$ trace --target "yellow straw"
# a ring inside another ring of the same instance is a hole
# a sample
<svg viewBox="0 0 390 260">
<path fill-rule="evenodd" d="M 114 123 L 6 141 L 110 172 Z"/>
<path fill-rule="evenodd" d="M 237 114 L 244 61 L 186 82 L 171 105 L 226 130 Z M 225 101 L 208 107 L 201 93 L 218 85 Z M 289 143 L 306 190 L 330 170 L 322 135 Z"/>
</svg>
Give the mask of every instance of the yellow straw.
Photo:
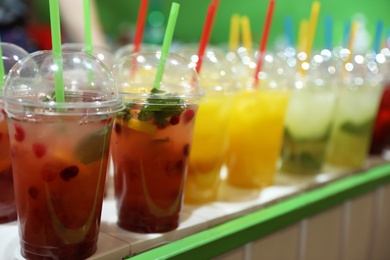
<svg viewBox="0 0 390 260">
<path fill-rule="evenodd" d="M 241 18 L 242 36 L 243 45 L 250 54 L 252 51 L 252 37 L 251 33 L 250 22 L 248 16 L 242 16 Z"/>
<path fill-rule="evenodd" d="M 310 57 L 312 49 L 312 46 L 314 41 L 317 24 L 320 8 L 320 4 L 317 0 L 316 2 L 313 2 L 311 13 L 310 21 L 309 26 L 307 41 L 305 52 L 307 53 L 307 57 Z"/>
<path fill-rule="evenodd" d="M 233 14 L 231 17 L 230 25 L 229 44 L 229 49 L 231 52 L 235 52 L 238 49 L 239 45 L 239 24 L 240 16 L 237 14 Z"/>
<path fill-rule="evenodd" d="M 304 62 L 309 60 L 311 55 L 312 47 L 314 40 L 317 24 L 320 8 L 320 4 L 318 1 L 314 1 L 312 5 L 311 14 L 308 29 L 308 33 L 305 47 L 306 59 Z M 305 70 L 303 68 L 301 63 L 300 69 L 303 76 L 305 74 Z"/>
<path fill-rule="evenodd" d="M 345 59 L 344 63 L 343 76 L 346 77 L 347 75 L 346 64 L 351 62 L 351 61 L 353 54 L 353 50 L 357 32 L 358 30 L 359 25 L 357 21 L 354 21 L 352 24 L 348 41 L 348 45 L 347 47 L 350 52 L 350 53 L 346 59 Z"/>
<path fill-rule="evenodd" d="M 308 27 L 308 20 L 304 19 L 300 22 L 298 38 L 298 51 L 301 52 L 305 50 L 306 46 L 307 39 Z"/>
</svg>

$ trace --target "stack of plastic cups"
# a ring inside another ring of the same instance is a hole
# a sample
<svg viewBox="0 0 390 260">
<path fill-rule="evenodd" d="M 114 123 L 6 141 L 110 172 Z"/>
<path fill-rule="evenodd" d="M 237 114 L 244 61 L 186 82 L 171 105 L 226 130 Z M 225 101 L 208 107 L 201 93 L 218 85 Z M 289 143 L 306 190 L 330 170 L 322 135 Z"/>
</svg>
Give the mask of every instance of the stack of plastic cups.
<svg viewBox="0 0 390 260">
<path fill-rule="evenodd" d="M 368 155 L 372 132 L 383 88 L 381 83 L 382 79 L 380 75 L 377 63 L 366 59 L 363 55 L 352 55 L 348 49 L 336 49 L 334 54 L 340 57 L 340 64 L 343 70 L 341 74 L 342 85 L 339 88 L 339 92 L 338 101 L 336 106 L 334 122 L 331 132 L 330 141 L 326 157 L 326 162 L 330 165 L 338 168 L 357 169 L 364 167 Z"/>
<path fill-rule="evenodd" d="M 192 204 L 200 204 L 209 203 L 217 200 L 221 182 L 221 171 L 228 144 L 227 131 L 233 101 L 237 85 L 235 82 L 231 64 L 227 61 L 223 52 L 218 49 L 208 49 L 203 58 L 202 68 L 200 72 L 201 85 L 206 95 L 205 100 L 199 106 L 195 127 L 192 147 L 191 151 L 185 190 L 185 203 Z M 192 51 L 187 49 L 179 52 L 180 55 L 190 59 L 196 64 L 197 59 L 196 50 Z"/>
<path fill-rule="evenodd" d="M 285 116 L 290 95 L 289 85 L 292 79 L 281 58 L 276 55 L 267 54 L 264 58 L 263 70 L 260 73 L 259 85 L 253 86 L 255 69 L 254 62 L 248 62 L 248 73 L 245 78 L 243 75 L 237 75 L 241 81 L 242 88 L 236 96 L 233 105 L 230 116 L 230 121 L 228 131 L 229 144 L 225 160 L 227 172 L 226 183 L 237 188 L 252 189 L 258 190 L 265 187 L 272 185 L 274 182 L 282 142 Z"/>
<path fill-rule="evenodd" d="M 6 114 L 4 109 L 4 105 L 0 98 L 0 107 L 1 111 L 0 116 L 0 192 L 0 223 L 12 221 L 17 219 L 17 213 L 15 201 L 11 161 L 11 154 L 10 150 L 8 128 L 6 118 Z M 26 51 L 14 44 L 2 42 L 0 46 L 2 50 L 2 59 L 5 75 L 9 73 L 7 72 L 12 68 L 14 64 L 20 62 L 20 60 L 28 55 Z"/>
<path fill-rule="evenodd" d="M 323 170 L 326 150 L 334 117 L 334 111 L 337 99 L 338 79 L 338 72 L 334 63 L 330 50 L 322 50 L 319 54 L 314 54 L 308 67 L 304 74 L 297 72 L 297 78 L 294 84 L 287 112 L 282 150 L 281 155 L 281 172 L 286 174 L 303 175 L 311 175 L 319 173 Z M 286 55 L 286 62 L 291 65 L 300 64 L 299 59 L 305 53 L 298 53 L 296 59 Z"/>
</svg>

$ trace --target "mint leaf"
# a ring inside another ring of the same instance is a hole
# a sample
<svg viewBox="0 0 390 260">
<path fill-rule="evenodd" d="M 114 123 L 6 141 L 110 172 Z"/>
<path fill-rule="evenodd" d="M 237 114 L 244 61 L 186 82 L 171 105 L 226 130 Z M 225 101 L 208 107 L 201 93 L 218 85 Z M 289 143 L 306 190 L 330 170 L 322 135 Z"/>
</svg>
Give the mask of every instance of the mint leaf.
<svg viewBox="0 0 390 260">
<path fill-rule="evenodd" d="M 372 123 L 373 123 L 372 120 L 368 120 L 368 121 L 358 124 L 351 122 L 348 121 L 343 123 L 340 127 L 341 130 L 345 132 L 347 132 L 354 135 L 364 135 L 368 133 L 371 131 Z"/>
<path fill-rule="evenodd" d="M 108 131 L 110 131 L 111 127 L 105 127 L 105 128 L 88 136 L 80 141 L 76 147 L 74 151 L 74 155 L 78 161 L 84 164 L 88 164 L 99 160 L 103 157 L 107 155 L 108 151 L 109 140 L 108 139 L 109 135 Z"/>
<path fill-rule="evenodd" d="M 137 118 L 141 121 L 149 121 L 154 119 L 157 126 L 165 126 L 169 124 L 169 118 L 175 115 L 180 115 L 185 109 L 183 100 L 179 98 L 173 97 L 169 94 L 165 93 L 164 91 L 153 88 L 151 92 L 151 97 L 147 99 L 148 104 L 144 104 Z"/>
</svg>

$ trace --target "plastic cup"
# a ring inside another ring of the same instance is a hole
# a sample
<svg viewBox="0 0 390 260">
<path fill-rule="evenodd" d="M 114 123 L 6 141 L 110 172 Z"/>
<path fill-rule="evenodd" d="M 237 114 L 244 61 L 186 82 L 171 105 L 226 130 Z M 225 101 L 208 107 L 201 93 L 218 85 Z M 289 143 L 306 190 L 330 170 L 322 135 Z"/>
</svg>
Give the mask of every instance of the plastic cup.
<svg viewBox="0 0 390 260">
<path fill-rule="evenodd" d="M 380 79 L 377 75 L 378 69 L 377 64 L 369 62 L 361 55 L 355 55 L 344 67 L 350 71 L 344 75 L 343 84 L 339 89 L 339 94 L 335 112 L 334 123 L 332 127 L 326 159 L 327 163 L 333 166 L 351 169 L 358 169 L 363 167 L 368 155 L 371 138 L 374 122 L 376 117 L 380 99 L 383 90 Z M 349 51 L 344 49 L 340 52 L 349 55 Z"/>
<path fill-rule="evenodd" d="M 9 131 L 16 202 L 18 213 L 19 231 L 22 255 L 28 259 L 84 259 L 90 256 L 96 251 L 98 238 L 111 131 L 115 113 L 124 107 L 119 98 L 114 80 L 109 70 L 95 58 L 84 53 L 63 53 L 62 60 L 65 102 L 57 102 L 53 79 L 58 68 L 58 64 L 53 62 L 53 55 L 51 51 L 34 52 L 14 66 L 8 75 L 4 87 L 3 96 Z"/>
<path fill-rule="evenodd" d="M 379 156 L 384 155 L 388 156 L 390 149 L 390 78 L 388 74 L 390 67 L 390 51 L 387 47 L 378 54 L 374 55 L 374 60 L 378 63 L 380 72 L 383 76 L 383 92 L 381 97 L 372 135 L 371 139 L 371 143 L 369 152 L 371 155 L 375 155 Z"/>
<path fill-rule="evenodd" d="M 326 151 L 334 116 L 334 112 L 337 98 L 339 84 L 338 80 L 339 76 L 330 51 L 324 50 L 318 54 L 314 54 L 306 75 L 302 76 L 298 74 L 292 90 L 285 123 L 284 137 L 281 154 L 281 163 L 280 168 L 281 172 L 288 174 L 308 175 L 322 172 L 324 164 Z"/>
<path fill-rule="evenodd" d="M 190 66 L 190 62 L 177 55 L 171 54 L 166 57 L 163 77 L 158 89 L 153 87 L 156 76 L 156 71 L 160 61 L 161 53 L 147 53 L 139 52 L 122 58 L 118 63 L 114 65 L 113 72 L 119 86 L 120 94 L 127 108 L 118 114 L 114 126 L 114 131 L 112 137 L 111 148 L 114 172 L 114 184 L 118 215 L 118 224 L 121 228 L 131 231 L 143 233 L 165 232 L 178 228 L 183 200 L 184 188 L 190 151 L 198 104 L 203 94 L 196 71 Z"/>
<path fill-rule="evenodd" d="M 127 44 L 122 46 L 115 51 L 114 53 L 114 57 L 115 61 L 119 62 L 120 59 L 134 53 L 135 46 L 131 43 L 132 44 Z M 142 43 L 140 47 L 140 51 L 143 52 L 156 52 L 161 51 L 161 46 L 159 45 L 144 43 Z"/>
<path fill-rule="evenodd" d="M 234 76 L 231 65 L 226 59 L 223 53 L 217 49 L 208 49 L 205 53 L 200 74 L 201 85 L 206 94 L 206 98 L 199 106 L 195 127 L 186 182 L 185 191 L 184 202 L 188 204 L 204 204 L 217 200 L 218 195 L 221 182 L 221 171 L 228 145 L 227 130 L 233 101 L 237 90 Z M 190 50 L 179 51 L 179 54 L 195 62 L 197 61 L 196 51 Z"/>
<path fill-rule="evenodd" d="M 92 55 L 94 56 L 109 68 L 111 68 L 114 63 L 114 56 L 113 54 L 108 48 L 100 46 L 92 46 Z M 65 43 L 63 44 L 62 45 L 62 50 L 65 51 L 88 52 L 84 43 Z"/>
<path fill-rule="evenodd" d="M 243 84 L 248 86 L 237 94 L 232 107 L 228 131 L 229 145 L 227 152 L 226 159 L 227 176 L 226 181 L 229 184 L 236 187 L 250 189 L 260 189 L 269 186 L 273 184 L 278 165 L 279 156 L 282 142 L 285 116 L 290 95 L 290 91 L 288 87 L 289 77 L 288 68 L 284 68 L 281 60 L 275 55 L 268 54 L 265 57 L 263 68 L 260 77 L 260 85 L 256 87 L 252 87 L 253 79 L 253 74 L 250 73 Z M 253 72 L 255 67 L 250 65 Z"/>
<path fill-rule="evenodd" d="M 16 209 L 14 192 L 11 159 L 11 155 L 9 145 L 9 138 L 8 129 L 3 101 L 0 98 L 0 107 L 1 111 L 0 116 L 0 191 L 0 223 L 4 223 L 16 220 L 17 218 L 17 213 Z M 28 54 L 25 50 L 14 44 L 3 42 L 0 46 L 2 49 L 2 60 L 4 67 L 5 76 L 15 63 L 19 62 L 22 58 L 27 56 Z"/>
</svg>

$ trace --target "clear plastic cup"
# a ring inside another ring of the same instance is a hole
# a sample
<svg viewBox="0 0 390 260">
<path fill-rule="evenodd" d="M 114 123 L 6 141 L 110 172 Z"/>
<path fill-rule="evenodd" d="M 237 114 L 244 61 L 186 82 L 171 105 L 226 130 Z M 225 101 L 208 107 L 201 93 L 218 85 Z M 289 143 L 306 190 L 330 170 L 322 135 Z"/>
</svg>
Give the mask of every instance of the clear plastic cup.
<svg viewBox="0 0 390 260">
<path fill-rule="evenodd" d="M 135 48 L 134 44 L 130 43 L 132 44 L 127 44 L 117 49 L 114 53 L 114 57 L 115 61 L 119 61 L 121 58 L 125 57 L 134 53 Z M 154 52 L 161 51 L 161 46 L 159 45 L 152 44 L 142 43 L 140 47 L 140 51 L 145 52 Z"/>
<path fill-rule="evenodd" d="M 305 74 L 297 73 L 297 79 L 290 84 L 293 84 L 290 101 L 288 106 L 285 124 L 284 137 L 281 154 L 280 170 L 284 173 L 289 174 L 309 175 L 319 173 L 323 170 L 327 146 L 333 121 L 338 92 L 340 72 L 336 67 L 336 61 L 329 50 L 324 50 L 313 55 Z M 297 65 L 299 63 L 297 58 Z"/>
<path fill-rule="evenodd" d="M 96 45 L 92 46 L 92 55 L 94 56 L 109 68 L 111 68 L 114 63 L 114 56 L 112 52 L 108 48 L 101 46 L 94 46 Z M 63 51 L 72 51 L 83 52 L 87 53 L 87 49 L 84 43 L 63 43 L 62 46 Z"/>
<path fill-rule="evenodd" d="M 327 163 L 333 166 L 352 169 L 358 169 L 365 166 L 365 162 L 368 155 L 372 132 L 379 104 L 383 89 L 381 81 L 381 77 L 378 77 L 378 67 L 376 63 L 368 60 L 362 55 L 353 55 L 349 61 L 342 60 L 352 54 L 346 49 L 341 49 L 339 52 L 344 71 L 341 75 L 343 82 L 339 89 L 339 94 L 335 112 L 334 123 L 332 127 L 326 159 Z"/>
<path fill-rule="evenodd" d="M 204 204 L 217 200 L 221 182 L 221 171 L 228 145 L 227 131 L 234 98 L 237 91 L 237 86 L 231 64 L 227 61 L 223 52 L 215 48 L 206 50 L 203 60 L 200 75 L 201 85 L 206 94 L 206 98 L 199 106 L 195 127 L 186 182 L 185 191 L 184 202 L 190 204 Z M 196 53 L 196 49 L 186 49 L 178 52 L 178 53 L 192 61 L 195 67 L 198 59 Z"/>
<path fill-rule="evenodd" d="M 4 223 L 16 220 L 17 218 L 17 213 L 16 209 L 14 192 L 11 159 L 11 155 L 9 145 L 9 138 L 8 129 L 4 107 L 2 100 L 0 98 L 0 107 L 1 111 L 0 116 L 0 191 L 0 223 Z M 14 64 L 18 62 L 29 54 L 26 51 L 18 46 L 11 43 L 0 42 L 0 48 L 2 48 L 2 61 L 4 65 L 5 77 Z"/>
<path fill-rule="evenodd" d="M 96 251 L 98 238 L 111 131 L 115 114 L 124 107 L 118 95 L 114 79 L 106 66 L 92 56 L 79 52 L 63 52 L 61 63 L 63 75 L 58 74 L 59 63 L 54 62 L 52 51 L 34 52 L 15 65 L 8 75 L 4 85 L 3 96 L 9 129 L 15 192 L 22 255 L 28 259 L 46 259 L 54 257 L 58 259 L 84 259 L 90 256 Z M 65 102 L 59 102 L 55 86 L 60 83 L 53 81 L 58 76 L 62 76 Z"/>
<path fill-rule="evenodd" d="M 114 65 L 113 72 L 119 86 L 120 94 L 127 108 L 118 114 L 114 126 L 114 132 L 112 136 L 111 148 L 114 172 L 114 184 L 118 215 L 118 225 L 127 230 L 144 233 L 165 232 L 175 229 L 179 224 L 189 157 L 198 104 L 204 94 L 200 86 L 198 75 L 188 60 L 174 54 L 170 54 L 164 58 L 165 68 L 161 83 L 157 82 L 157 88 L 154 84 L 157 69 L 160 63 L 161 53 L 147 53 L 139 52 L 122 58 L 118 63 Z"/>
<path fill-rule="evenodd" d="M 226 161 L 227 175 L 226 182 L 231 185 L 236 187 L 250 189 L 260 189 L 272 185 L 275 179 L 283 136 L 284 122 L 290 95 L 289 83 L 293 77 L 286 66 L 284 60 L 276 54 L 267 54 L 264 58 L 264 62 L 263 67 L 259 75 L 259 86 L 253 87 L 255 68 L 253 62 L 248 65 L 250 69 L 246 77 L 241 77 L 243 87 L 236 96 L 231 110 L 230 119 L 228 130 L 229 146 L 226 154 Z"/>
</svg>

